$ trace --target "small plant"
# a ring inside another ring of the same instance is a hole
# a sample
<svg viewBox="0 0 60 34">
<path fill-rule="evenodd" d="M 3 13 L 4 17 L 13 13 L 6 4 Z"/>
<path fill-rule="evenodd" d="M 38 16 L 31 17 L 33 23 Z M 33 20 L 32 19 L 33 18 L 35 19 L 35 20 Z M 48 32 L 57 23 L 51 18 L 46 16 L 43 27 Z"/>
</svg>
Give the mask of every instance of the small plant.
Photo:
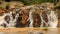
<svg viewBox="0 0 60 34">
<path fill-rule="evenodd" d="M 48 29 L 49 28 L 45 27 L 41 30 L 47 31 Z"/>
</svg>

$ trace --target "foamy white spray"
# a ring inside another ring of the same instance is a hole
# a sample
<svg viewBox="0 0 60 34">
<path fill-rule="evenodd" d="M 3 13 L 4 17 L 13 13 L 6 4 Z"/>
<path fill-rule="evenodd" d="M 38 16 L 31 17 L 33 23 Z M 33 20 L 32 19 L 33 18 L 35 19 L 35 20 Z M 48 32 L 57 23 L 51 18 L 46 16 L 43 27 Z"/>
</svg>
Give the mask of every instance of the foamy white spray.
<svg viewBox="0 0 60 34">
<path fill-rule="evenodd" d="M 29 12 L 29 16 L 28 20 L 30 20 L 30 22 L 29 27 L 33 27 L 33 12 L 35 11 L 33 6 L 32 8 L 31 6 L 31 10 Z"/>
<path fill-rule="evenodd" d="M 56 14 L 54 13 L 56 12 L 51 10 L 50 12 L 51 12 L 48 16 L 48 22 L 51 28 L 56 28 L 58 24 L 58 19 Z"/>
</svg>

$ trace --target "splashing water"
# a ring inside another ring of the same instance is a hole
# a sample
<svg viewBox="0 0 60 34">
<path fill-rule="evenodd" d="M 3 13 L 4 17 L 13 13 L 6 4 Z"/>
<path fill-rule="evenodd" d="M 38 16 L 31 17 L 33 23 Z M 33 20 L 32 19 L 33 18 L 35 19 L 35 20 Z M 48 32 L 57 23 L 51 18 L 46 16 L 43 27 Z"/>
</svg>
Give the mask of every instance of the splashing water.
<svg viewBox="0 0 60 34">
<path fill-rule="evenodd" d="M 44 27 L 45 26 L 45 27 L 48 27 L 48 23 L 43 18 L 42 15 L 43 13 L 40 13 L 41 23 L 40 27 Z M 45 24 L 45 25 L 44 24 Z M 44 26 L 43 25 L 44 25 Z"/>
<path fill-rule="evenodd" d="M 8 12 L 10 13 L 4 13 L 4 15 L 2 16 L 0 16 L 0 28 L 5 28 L 3 26 L 5 25 L 1 26 L 2 24 L 6 24 L 6 27 L 9 28 L 13 28 L 14 27 L 16 23 L 15 23 L 19 15 L 18 13 L 16 14 L 15 19 L 13 19 L 12 12 Z M 8 16 L 6 15 L 10 16 L 10 20 L 9 23 L 6 22 L 4 18 L 6 17 L 4 16 Z"/>
<path fill-rule="evenodd" d="M 3 26 L 1 26 L 1 24 L 5 23 L 7 26 L 7 24 L 4 18 L 5 18 L 5 16 L 12 14 L 10 13 L 4 13 L 4 15 L 2 16 L 0 16 L 0 24 L 0 28 L 3 28 Z"/>
<path fill-rule="evenodd" d="M 13 26 L 17 23 L 15 23 L 19 15 L 20 14 L 16 14 L 15 18 L 14 20 L 11 14 L 10 15 L 10 20 L 8 26 L 9 27 L 15 27 Z"/>
<path fill-rule="evenodd" d="M 58 19 L 56 13 L 55 15 L 55 11 L 51 10 L 46 12 L 50 12 L 50 14 L 46 13 L 47 15 L 48 22 L 46 24 L 45 19 L 44 21 L 42 15 L 44 13 L 40 13 L 41 23 L 40 27 L 43 27 L 44 22 L 45 24 L 45 26 L 49 27 L 54 28 L 56 28 L 58 23 Z M 12 28 L 10 27 L 14 27 L 16 23 L 15 23 L 17 20 L 19 16 L 19 13 L 16 14 L 15 19 L 13 19 L 12 12 L 12 11 L 8 13 L 4 13 L 4 15 L 2 16 L 0 16 L 0 28 L 2 27 L 3 28 L 3 26 L 1 26 L 1 24 L 5 23 L 7 27 Z M 29 17 L 27 21 L 29 20 L 30 22 L 29 27 L 33 27 L 33 16 L 32 16 L 34 11 L 36 10 L 34 8 L 33 10 L 34 6 L 29 12 Z M 5 15 L 6 16 L 9 15 L 10 17 L 9 25 L 4 19 Z M 38 8 L 39 8 L 39 7 L 38 6 Z M 49 25 L 50 26 L 48 26 L 48 25 Z"/>
<path fill-rule="evenodd" d="M 29 27 L 33 27 L 33 19 L 32 14 L 33 10 L 30 10 L 29 15 L 30 23 Z"/>
<path fill-rule="evenodd" d="M 45 23 L 45 26 L 53 28 L 56 28 L 58 23 L 58 19 L 56 13 L 55 15 L 55 11 L 50 10 L 50 14 L 46 13 L 47 15 L 48 22 L 46 23 L 43 19 L 42 15 L 41 14 L 43 13 L 40 14 L 41 20 L 42 21 L 40 27 L 43 27 L 43 23 Z M 49 12 L 49 11 L 48 10 L 48 12 Z"/>
<path fill-rule="evenodd" d="M 54 13 L 56 12 L 51 10 L 50 12 L 51 12 L 48 16 L 48 22 L 51 28 L 56 28 L 58 23 L 58 19 L 56 14 Z"/>
</svg>

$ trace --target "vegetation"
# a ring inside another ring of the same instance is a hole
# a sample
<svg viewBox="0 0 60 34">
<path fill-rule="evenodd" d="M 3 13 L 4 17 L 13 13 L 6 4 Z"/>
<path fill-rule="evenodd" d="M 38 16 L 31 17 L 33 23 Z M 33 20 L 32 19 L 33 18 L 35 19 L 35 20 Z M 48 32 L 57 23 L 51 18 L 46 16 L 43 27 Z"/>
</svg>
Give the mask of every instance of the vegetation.
<svg viewBox="0 0 60 34">
<path fill-rule="evenodd" d="M 54 0 L 19 0 L 22 1 L 25 5 L 36 4 L 40 4 L 44 2 L 51 2 L 56 3 L 58 1 Z"/>
<path fill-rule="evenodd" d="M 57 1 L 60 1 L 58 0 L 10 0 L 13 1 L 20 1 L 24 3 L 26 5 L 36 4 L 40 4 L 44 2 L 52 2 L 56 4 Z M 11 1 L 9 0 L 4 0 L 7 1 Z"/>
</svg>

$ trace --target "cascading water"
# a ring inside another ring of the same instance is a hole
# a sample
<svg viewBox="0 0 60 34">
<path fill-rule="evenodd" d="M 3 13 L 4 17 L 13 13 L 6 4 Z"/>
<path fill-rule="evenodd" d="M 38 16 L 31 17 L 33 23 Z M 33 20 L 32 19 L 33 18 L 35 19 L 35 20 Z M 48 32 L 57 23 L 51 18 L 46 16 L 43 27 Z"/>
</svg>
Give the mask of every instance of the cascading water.
<svg viewBox="0 0 60 34">
<path fill-rule="evenodd" d="M 0 16 L 0 28 L 5 28 L 3 26 L 5 25 L 1 26 L 2 24 L 6 24 L 6 27 L 10 28 L 14 27 L 16 23 L 15 23 L 19 15 L 19 13 L 16 14 L 15 19 L 13 19 L 12 14 L 12 12 L 8 12 L 10 13 L 4 13 L 4 15 L 2 16 Z M 4 18 L 6 18 L 4 17 L 8 15 L 10 18 L 9 23 L 6 22 Z"/>
<path fill-rule="evenodd" d="M 11 27 L 15 27 L 13 26 L 17 23 L 15 23 L 19 15 L 18 12 L 16 15 L 14 20 L 13 17 L 12 13 L 8 16 L 10 16 L 10 18 L 9 24 L 6 25 L 10 28 Z"/>
<path fill-rule="evenodd" d="M 48 6 L 44 8 L 43 8 L 44 7 L 44 5 L 39 8 L 42 9 L 46 10 L 46 15 L 47 15 L 48 22 L 47 23 L 43 19 L 42 15 L 43 13 L 40 13 L 41 23 L 40 27 L 43 27 L 43 23 L 45 23 L 45 26 L 47 26 L 47 27 L 56 28 L 58 23 L 58 17 L 57 17 L 57 14 L 55 14 L 55 11 L 52 10 L 52 9 L 49 8 Z M 41 8 L 41 7 L 43 7 Z M 47 12 L 49 12 L 47 13 Z M 50 13 L 48 14 L 48 13 Z M 42 11 L 43 12 L 43 11 Z"/>
<path fill-rule="evenodd" d="M 29 15 L 30 24 L 29 27 L 33 27 L 33 17 L 32 16 L 33 10 L 30 10 Z"/>
<path fill-rule="evenodd" d="M 47 15 L 48 22 L 46 23 L 43 19 L 42 15 L 41 14 L 43 13 L 40 14 L 41 20 L 42 21 L 40 26 L 43 27 L 43 23 L 45 23 L 45 26 L 53 28 L 56 28 L 58 23 L 58 19 L 56 13 L 55 15 L 55 11 L 49 10 L 51 11 L 47 11 L 51 13 L 50 14 L 46 13 Z"/>
<path fill-rule="evenodd" d="M 44 25 L 48 27 L 55 28 L 56 28 L 58 23 L 58 19 L 56 14 L 54 13 L 56 12 L 50 9 L 48 10 L 51 10 L 46 12 L 47 16 L 48 22 L 46 23 L 45 19 L 44 21 L 42 15 L 43 13 L 42 12 L 40 13 L 41 23 L 40 27 L 43 27 L 43 24 L 46 24 Z M 1 24 L 5 23 L 7 27 L 12 28 L 10 27 L 15 27 L 13 26 L 17 23 L 15 23 L 17 20 L 19 16 L 19 13 L 16 13 L 15 18 L 13 20 L 12 12 L 12 11 L 8 13 L 4 13 L 4 15 L 2 16 L 0 16 L 0 28 L 4 26 L 1 26 Z M 36 10 L 34 8 L 36 7 L 29 7 L 31 8 L 29 12 L 29 19 L 28 17 L 27 21 L 30 21 L 29 27 L 33 27 L 33 12 Z M 5 15 L 6 16 L 9 15 L 10 17 L 9 25 L 4 19 Z M 47 12 L 51 12 L 49 14 Z M 13 12 L 15 12 L 14 10 Z M 38 8 L 39 10 L 39 7 Z M 49 25 L 50 26 L 48 26 L 48 25 Z"/>
<path fill-rule="evenodd" d="M 1 25 L 5 23 L 7 26 L 8 26 L 4 18 L 5 18 L 5 16 L 12 14 L 10 13 L 4 13 L 4 15 L 2 16 L 0 16 L 0 28 L 3 28 L 4 24 L 2 27 Z"/>
<path fill-rule="evenodd" d="M 58 23 L 58 19 L 56 14 L 54 13 L 56 12 L 51 10 L 50 12 L 51 12 L 48 16 L 48 22 L 51 28 L 56 28 Z"/>
<path fill-rule="evenodd" d="M 44 27 L 45 26 L 45 27 L 48 27 L 48 22 L 45 21 L 42 16 L 43 13 L 40 13 L 41 23 L 40 27 Z M 44 24 L 45 24 L 45 25 Z M 43 26 L 44 25 L 44 26 Z"/>
</svg>

